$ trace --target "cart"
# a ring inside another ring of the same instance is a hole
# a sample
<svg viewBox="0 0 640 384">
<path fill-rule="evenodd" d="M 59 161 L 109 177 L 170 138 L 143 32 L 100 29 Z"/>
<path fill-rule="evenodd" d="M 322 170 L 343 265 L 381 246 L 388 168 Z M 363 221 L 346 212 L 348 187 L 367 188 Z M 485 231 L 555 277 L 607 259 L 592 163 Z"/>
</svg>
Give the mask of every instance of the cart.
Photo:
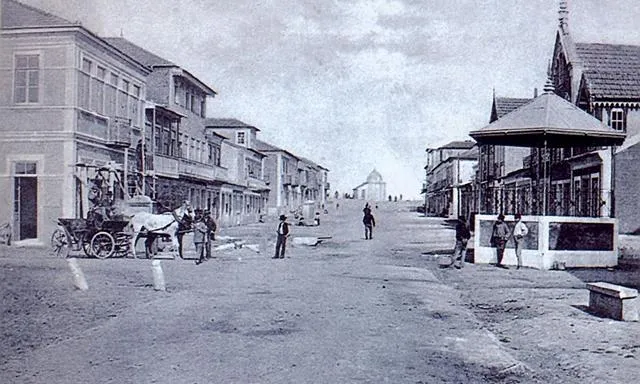
<svg viewBox="0 0 640 384">
<path fill-rule="evenodd" d="M 69 255 L 70 251 L 78 251 L 83 250 L 88 257 L 95 257 L 101 259 L 105 259 L 115 255 L 122 256 L 126 255 L 129 251 L 130 245 L 131 233 L 125 231 L 129 221 L 123 220 L 111 220 L 97 221 L 85 219 L 59 218 L 58 223 L 59 227 L 54 231 L 51 237 L 52 252 L 59 257 L 65 258 Z"/>
</svg>

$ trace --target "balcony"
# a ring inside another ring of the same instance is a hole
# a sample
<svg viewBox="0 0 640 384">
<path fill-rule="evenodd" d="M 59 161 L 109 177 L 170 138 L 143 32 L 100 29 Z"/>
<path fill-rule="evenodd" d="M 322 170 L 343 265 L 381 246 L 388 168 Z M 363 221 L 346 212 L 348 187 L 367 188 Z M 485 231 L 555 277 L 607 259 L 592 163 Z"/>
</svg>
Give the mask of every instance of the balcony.
<svg viewBox="0 0 640 384">
<path fill-rule="evenodd" d="M 179 178 L 179 162 L 177 158 L 170 157 L 156 154 L 154 155 L 153 166 L 155 174 L 159 176 L 163 176 L 173 178 Z"/>
<path fill-rule="evenodd" d="M 224 168 L 198 162 L 186 159 L 179 159 L 179 174 L 183 175 L 211 181 L 212 180 L 227 180 L 228 173 L 226 169 Z"/>
<path fill-rule="evenodd" d="M 114 117 L 109 120 L 107 136 L 107 145 L 111 147 L 126 148 L 131 146 L 132 137 L 132 133 L 131 120 L 126 118 Z"/>
<path fill-rule="evenodd" d="M 262 179 L 257 177 L 249 176 L 247 179 L 247 185 L 250 189 L 259 190 L 267 190 L 268 188 L 266 182 Z"/>
</svg>

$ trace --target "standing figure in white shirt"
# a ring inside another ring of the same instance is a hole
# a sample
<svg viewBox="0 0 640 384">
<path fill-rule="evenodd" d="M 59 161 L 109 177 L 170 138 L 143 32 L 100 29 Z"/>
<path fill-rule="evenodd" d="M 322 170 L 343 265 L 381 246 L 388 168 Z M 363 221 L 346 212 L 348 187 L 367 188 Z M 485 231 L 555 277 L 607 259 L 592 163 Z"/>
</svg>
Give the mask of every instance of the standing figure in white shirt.
<svg viewBox="0 0 640 384">
<path fill-rule="evenodd" d="M 514 217 L 516 221 L 513 231 L 513 236 L 515 244 L 515 250 L 517 261 L 517 265 L 516 269 L 519 269 L 522 265 L 522 249 L 524 241 L 525 236 L 528 234 L 528 230 L 527 226 L 523 223 L 521 218 L 521 214 L 517 213 Z"/>
</svg>

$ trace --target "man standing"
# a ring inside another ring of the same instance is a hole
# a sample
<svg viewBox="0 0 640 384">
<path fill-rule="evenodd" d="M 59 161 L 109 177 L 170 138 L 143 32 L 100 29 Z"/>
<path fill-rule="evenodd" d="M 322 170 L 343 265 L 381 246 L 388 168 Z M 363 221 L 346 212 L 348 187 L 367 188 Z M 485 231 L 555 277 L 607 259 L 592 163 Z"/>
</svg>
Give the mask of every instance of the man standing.
<svg viewBox="0 0 640 384">
<path fill-rule="evenodd" d="M 365 239 L 372 239 L 372 228 L 375 227 L 375 221 L 374 217 L 371 213 L 370 208 L 365 214 L 363 218 L 363 223 L 365 227 Z"/>
<path fill-rule="evenodd" d="M 287 217 L 284 215 L 280 215 L 279 219 L 280 221 L 277 230 L 277 238 L 275 252 L 273 259 L 284 259 L 285 255 L 286 243 L 287 238 L 289 235 L 289 225 L 286 221 Z"/>
<path fill-rule="evenodd" d="M 212 257 L 211 251 L 212 243 L 215 239 L 215 233 L 217 226 L 215 221 L 211 215 L 209 210 L 207 208 L 204 212 L 204 217 L 203 221 L 207 228 L 206 239 L 206 244 L 205 248 L 206 254 L 206 258 L 209 259 Z"/>
<path fill-rule="evenodd" d="M 505 217 L 503 214 L 499 214 L 498 218 L 493 227 L 492 238 L 493 245 L 496 247 L 497 253 L 497 261 L 496 266 L 502 268 L 509 269 L 501 263 L 504 255 L 505 247 L 510 235 L 510 231 L 507 225 L 504 221 Z"/>
<path fill-rule="evenodd" d="M 193 221 L 192 209 L 189 201 L 185 200 L 181 206 L 172 212 L 173 217 L 178 223 L 177 233 L 176 234 L 178 242 L 178 253 L 180 258 L 183 259 L 183 247 L 182 243 L 184 234 L 190 231 Z"/>
<path fill-rule="evenodd" d="M 207 240 L 206 238 L 207 232 L 207 227 L 204 222 L 202 216 L 197 212 L 193 229 L 194 235 L 193 237 L 197 260 L 196 258 L 195 264 L 198 265 L 205 261 L 205 257 L 204 246 Z"/>
<path fill-rule="evenodd" d="M 456 242 L 454 250 L 454 257 L 453 264 L 455 268 L 459 269 L 464 266 L 464 261 L 466 254 L 467 245 L 470 238 L 470 231 L 465 220 L 463 216 L 459 216 L 455 231 Z"/>
<path fill-rule="evenodd" d="M 523 223 L 521 218 L 521 214 L 518 213 L 514 215 L 516 222 L 513 232 L 513 236 L 515 243 L 515 250 L 517 261 L 517 265 L 516 269 L 519 269 L 522 265 L 522 249 L 524 241 L 525 236 L 528 234 L 528 230 L 527 226 Z"/>
</svg>

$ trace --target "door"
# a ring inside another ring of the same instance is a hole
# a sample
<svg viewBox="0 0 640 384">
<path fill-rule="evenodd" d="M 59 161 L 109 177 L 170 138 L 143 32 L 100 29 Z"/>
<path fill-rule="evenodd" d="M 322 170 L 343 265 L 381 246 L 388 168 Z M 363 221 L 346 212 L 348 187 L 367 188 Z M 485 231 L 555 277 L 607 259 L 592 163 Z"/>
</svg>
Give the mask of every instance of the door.
<svg viewBox="0 0 640 384">
<path fill-rule="evenodd" d="M 38 216 L 37 211 L 37 177 L 30 177 L 16 176 L 14 180 L 14 218 L 15 238 L 20 240 L 37 238 L 37 221 Z"/>
</svg>

